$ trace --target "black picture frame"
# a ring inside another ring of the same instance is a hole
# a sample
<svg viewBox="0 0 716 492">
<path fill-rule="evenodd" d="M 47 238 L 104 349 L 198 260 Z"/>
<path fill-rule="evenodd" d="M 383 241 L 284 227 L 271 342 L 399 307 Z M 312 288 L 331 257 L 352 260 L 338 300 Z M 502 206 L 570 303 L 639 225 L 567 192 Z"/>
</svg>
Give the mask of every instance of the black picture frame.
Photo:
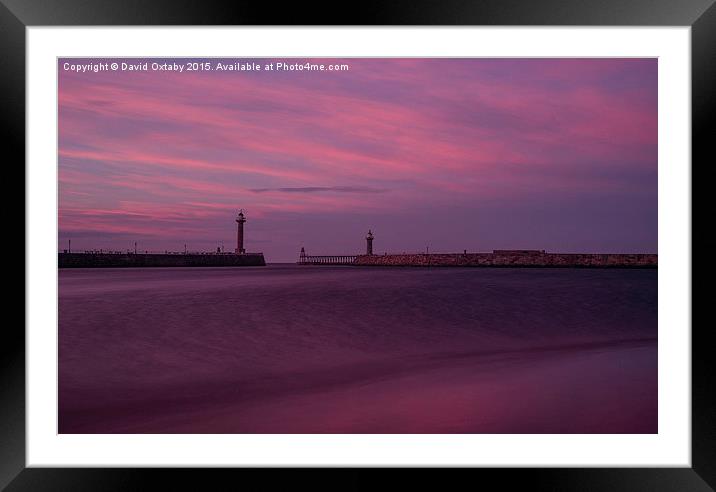
<svg viewBox="0 0 716 492">
<path fill-rule="evenodd" d="M 15 157 L 5 162 L 19 168 L 25 157 L 25 28 L 31 26 L 170 25 L 404 25 L 683 26 L 691 26 L 692 112 L 692 224 L 701 217 L 702 227 L 692 234 L 692 262 L 696 261 L 699 269 L 692 269 L 692 312 L 698 314 L 704 307 L 707 289 L 693 289 L 714 275 L 714 264 L 705 256 L 716 243 L 711 232 L 702 224 L 712 208 L 703 190 L 697 194 L 695 188 L 708 186 L 704 171 L 716 161 L 713 141 L 716 131 L 716 0 L 547 0 L 427 1 L 405 0 L 382 3 L 373 1 L 340 4 L 251 2 L 245 0 L 226 2 L 179 0 L 0 0 L 0 90 L 4 153 Z M 288 470 L 278 475 L 274 470 L 222 469 L 133 469 L 25 468 L 25 332 L 20 323 L 5 322 L 2 332 L 0 367 L 0 485 L 10 491 L 31 490 L 135 490 L 151 488 L 203 490 L 261 484 L 263 489 L 305 485 L 336 490 L 398 486 L 402 489 L 416 484 L 445 488 L 492 483 L 504 491 L 517 487 L 531 490 L 648 491 L 703 491 L 716 489 L 716 438 L 715 369 L 709 342 L 710 324 L 691 322 L 692 342 L 692 468 L 568 468 L 487 469 L 417 470 L 398 474 L 366 469 L 328 470 Z M 13 261 L 18 264 L 19 247 L 14 243 Z M 18 218 L 16 199 L 8 209 Z M 24 265 L 33 260 L 24 255 Z M 12 235 L 20 237 L 18 226 Z M 701 308 L 693 309 L 696 299 Z"/>
</svg>

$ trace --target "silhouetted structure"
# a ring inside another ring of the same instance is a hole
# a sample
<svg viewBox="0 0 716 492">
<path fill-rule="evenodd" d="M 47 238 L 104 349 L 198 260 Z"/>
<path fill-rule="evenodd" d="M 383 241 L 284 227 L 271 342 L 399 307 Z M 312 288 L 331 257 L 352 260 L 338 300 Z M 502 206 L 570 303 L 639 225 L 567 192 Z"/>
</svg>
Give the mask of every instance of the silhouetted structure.
<svg viewBox="0 0 716 492">
<path fill-rule="evenodd" d="M 305 254 L 303 251 L 297 263 L 301 265 L 353 265 L 357 257 L 354 255 L 333 255 L 311 256 Z"/>
<path fill-rule="evenodd" d="M 498 255 L 542 255 L 546 254 L 545 250 L 493 250 L 493 254 Z"/>
<path fill-rule="evenodd" d="M 302 247 L 300 253 L 298 264 L 303 265 L 352 265 L 354 262 L 357 256 L 353 255 L 330 255 L 310 256 L 306 254 L 304 246 Z"/>
<path fill-rule="evenodd" d="M 372 244 L 374 237 L 370 229 L 366 237 L 367 246 L 366 244 L 366 255 L 372 255 L 373 253 L 373 248 Z"/>
<path fill-rule="evenodd" d="M 237 238 L 237 243 L 236 254 L 242 254 L 246 253 L 244 246 L 244 223 L 247 222 L 241 209 L 236 219 L 238 225 Z"/>
<path fill-rule="evenodd" d="M 495 267 L 543 267 L 554 268 L 558 267 L 577 268 L 658 268 L 658 254 L 598 254 L 576 253 L 547 253 L 540 250 L 496 250 L 491 253 L 444 253 L 432 254 L 418 253 L 406 254 L 362 255 L 357 257 L 353 264 L 360 266 L 430 266 Z"/>
<path fill-rule="evenodd" d="M 202 267 L 265 266 L 265 261 L 263 253 L 247 253 L 244 247 L 243 224 L 247 221 L 241 209 L 236 219 L 238 225 L 236 254 L 224 253 L 223 246 L 216 247 L 216 251 L 205 252 L 201 251 L 189 252 L 185 243 L 183 253 L 166 251 L 162 252 L 152 252 L 145 250 L 143 254 L 138 251 L 138 243 L 134 242 L 134 251 L 129 249 L 125 251 L 109 250 L 87 250 L 75 253 L 71 252 L 71 242 L 68 242 L 68 248 L 58 254 L 58 268 L 98 268 L 105 267 L 109 268 L 126 267 Z"/>
<path fill-rule="evenodd" d="M 141 253 L 135 254 L 131 252 L 121 253 L 58 253 L 58 268 L 111 268 L 132 267 L 136 268 L 155 267 L 228 267 L 251 266 L 265 266 L 264 253 L 228 254 L 217 254 L 212 252 L 202 253 L 189 253 L 185 254 L 177 253 L 156 254 L 152 253 L 145 254 Z"/>
</svg>

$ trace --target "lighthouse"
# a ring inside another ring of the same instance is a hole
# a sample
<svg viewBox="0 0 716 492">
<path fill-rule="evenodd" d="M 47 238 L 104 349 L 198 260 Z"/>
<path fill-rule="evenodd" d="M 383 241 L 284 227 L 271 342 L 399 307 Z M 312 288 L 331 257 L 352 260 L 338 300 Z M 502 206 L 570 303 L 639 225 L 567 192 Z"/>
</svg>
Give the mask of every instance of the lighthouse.
<svg viewBox="0 0 716 492">
<path fill-rule="evenodd" d="M 372 230 L 369 230 L 366 239 L 367 244 L 366 245 L 366 255 L 372 255 L 373 253 L 373 249 L 372 244 L 374 236 L 373 235 L 371 231 Z"/>
<path fill-rule="evenodd" d="M 236 254 L 242 254 L 246 253 L 244 246 L 244 223 L 247 222 L 241 209 L 236 219 L 238 225 L 237 238 L 237 243 Z"/>
</svg>

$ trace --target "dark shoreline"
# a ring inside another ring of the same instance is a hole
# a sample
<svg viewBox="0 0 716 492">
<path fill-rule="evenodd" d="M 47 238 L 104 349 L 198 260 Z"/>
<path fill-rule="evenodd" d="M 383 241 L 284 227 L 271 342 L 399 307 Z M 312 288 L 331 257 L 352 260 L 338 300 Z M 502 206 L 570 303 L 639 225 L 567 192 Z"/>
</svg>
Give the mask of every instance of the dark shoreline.
<svg viewBox="0 0 716 492">
<path fill-rule="evenodd" d="M 58 268 L 127 268 L 184 267 L 226 267 L 249 266 L 266 266 L 263 253 L 229 254 L 141 254 L 85 253 L 58 253 Z"/>
</svg>

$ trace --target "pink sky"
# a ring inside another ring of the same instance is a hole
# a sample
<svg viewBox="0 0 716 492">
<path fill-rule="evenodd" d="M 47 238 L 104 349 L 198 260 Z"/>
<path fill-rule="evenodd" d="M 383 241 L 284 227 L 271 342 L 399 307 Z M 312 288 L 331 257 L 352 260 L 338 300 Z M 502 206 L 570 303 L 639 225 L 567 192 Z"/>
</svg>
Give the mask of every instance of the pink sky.
<svg viewBox="0 0 716 492">
<path fill-rule="evenodd" d="M 62 70 L 65 62 L 87 63 L 99 60 L 63 59 L 59 60 L 59 249 L 71 238 L 74 249 L 130 249 L 137 240 L 139 250 L 215 250 L 218 244 L 234 250 L 236 211 L 247 210 L 246 245 L 249 251 L 264 251 L 268 262 L 295 261 L 302 245 L 312 254 L 354 254 L 363 250 L 365 232 L 373 228 L 376 252 L 489 250 L 504 248 L 530 248 L 569 252 L 657 252 L 657 60 L 651 59 L 376 59 L 310 60 L 319 63 L 348 63 L 346 72 L 74 72 Z"/>
</svg>

